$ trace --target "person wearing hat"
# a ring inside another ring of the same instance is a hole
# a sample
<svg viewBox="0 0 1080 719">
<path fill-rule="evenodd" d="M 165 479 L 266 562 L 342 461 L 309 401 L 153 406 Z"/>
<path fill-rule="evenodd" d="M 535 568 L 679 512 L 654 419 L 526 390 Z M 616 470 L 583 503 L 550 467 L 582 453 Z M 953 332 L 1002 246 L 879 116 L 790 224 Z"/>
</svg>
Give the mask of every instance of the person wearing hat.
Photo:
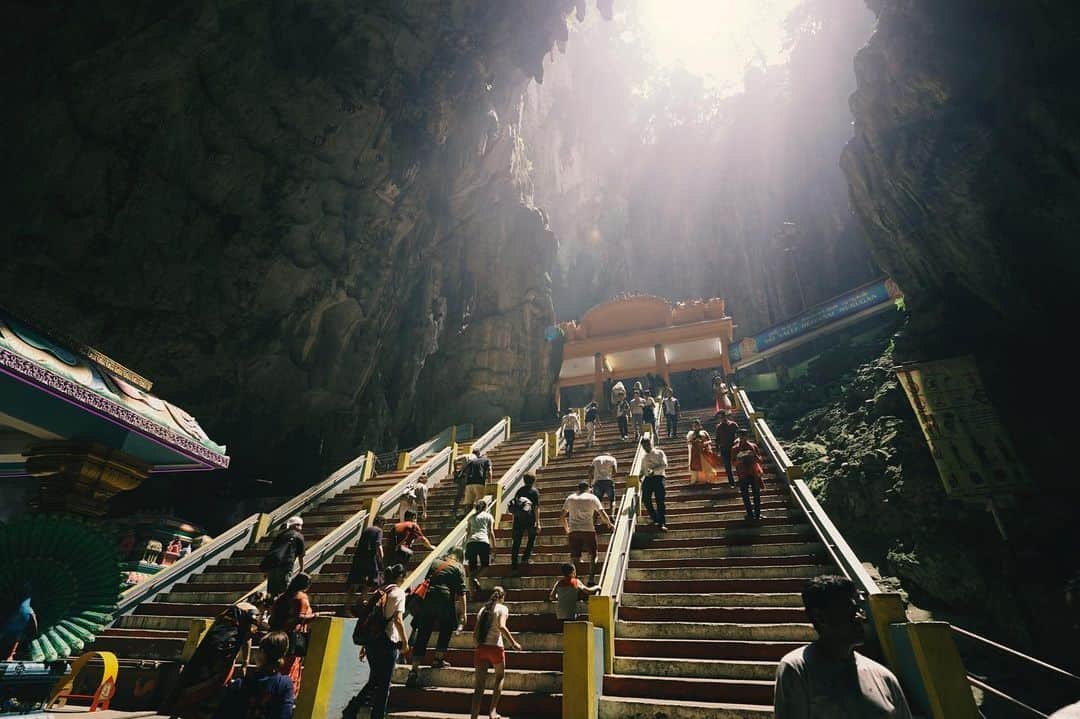
<svg viewBox="0 0 1080 719">
<path fill-rule="evenodd" d="M 305 541 L 302 532 L 303 520 L 296 515 L 286 520 L 285 529 L 275 538 L 260 565 L 266 576 L 268 594 L 272 597 L 282 594 L 287 588 L 292 577 L 295 563 L 299 559 L 299 571 L 304 572 Z"/>
</svg>

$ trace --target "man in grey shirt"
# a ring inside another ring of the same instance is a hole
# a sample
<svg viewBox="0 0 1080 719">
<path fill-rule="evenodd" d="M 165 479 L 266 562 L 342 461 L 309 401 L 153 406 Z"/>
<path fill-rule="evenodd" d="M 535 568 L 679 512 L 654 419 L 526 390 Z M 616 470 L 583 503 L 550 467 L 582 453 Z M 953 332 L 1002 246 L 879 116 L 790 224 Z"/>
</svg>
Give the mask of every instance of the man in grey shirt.
<svg viewBox="0 0 1080 719">
<path fill-rule="evenodd" d="M 843 576 L 823 575 L 809 579 L 802 593 L 804 608 L 819 637 L 816 642 L 787 654 L 780 661 L 777 672 L 774 707 L 775 719 L 911 719 L 911 713 L 900 685 L 894 674 L 880 664 L 853 651 L 864 642 L 863 623 L 867 620 L 858 603 L 858 597 L 853 583 Z"/>
</svg>

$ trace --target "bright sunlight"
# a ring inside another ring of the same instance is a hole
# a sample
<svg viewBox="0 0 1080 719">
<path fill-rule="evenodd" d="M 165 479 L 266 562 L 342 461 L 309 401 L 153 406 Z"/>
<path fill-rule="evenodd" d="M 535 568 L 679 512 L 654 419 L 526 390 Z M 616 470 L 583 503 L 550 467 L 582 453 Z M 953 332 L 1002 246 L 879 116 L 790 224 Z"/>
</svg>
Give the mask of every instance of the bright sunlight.
<svg viewBox="0 0 1080 719">
<path fill-rule="evenodd" d="M 702 77 L 708 85 L 724 91 L 733 91 L 741 87 L 746 67 L 751 64 L 773 65 L 783 61 L 783 21 L 800 0 L 638 0 L 638 22 L 647 45 L 651 47 L 659 64 L 666 67 L 681 66 L 691 73 Z"/>
</svg>

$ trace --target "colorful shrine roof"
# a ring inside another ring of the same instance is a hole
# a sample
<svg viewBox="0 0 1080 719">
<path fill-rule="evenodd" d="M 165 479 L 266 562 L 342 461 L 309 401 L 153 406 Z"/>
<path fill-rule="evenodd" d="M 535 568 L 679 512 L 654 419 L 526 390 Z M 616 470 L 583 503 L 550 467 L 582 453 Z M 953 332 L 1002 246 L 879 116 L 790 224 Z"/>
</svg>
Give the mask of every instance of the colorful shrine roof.
<svg viewBox="0 0 1080 719">
<path fill-rule="evenodd" d="M 91 348 L 66 340 L 62 345 L 54 333 L 45 334 L 0 307 L 0 426 L 44 440 L 67 439 L 98 442 L 136 457 L 153 466 L 155 472 L 226 468 L 229 464 L 226 447 L 211 441 L 191 414 L 149 392 L 150 382 Z M 20 474 L 21 464 L 14 453 L 0 452 L 0 474 Z"/>
</svg>

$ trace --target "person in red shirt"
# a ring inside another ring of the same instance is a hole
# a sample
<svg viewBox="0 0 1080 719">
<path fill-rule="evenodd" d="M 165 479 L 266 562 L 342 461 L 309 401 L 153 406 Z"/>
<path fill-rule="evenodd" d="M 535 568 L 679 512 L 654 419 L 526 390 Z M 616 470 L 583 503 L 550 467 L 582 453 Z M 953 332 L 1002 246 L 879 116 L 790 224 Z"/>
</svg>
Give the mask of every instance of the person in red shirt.
<svg viewBox="0 0 1080 719">
<path fill-rule="evenodd" d="M 419 541 L 421 545 L 430 550 L 434 548 L 423 532 L 420 526 L 415 520 L 417 515 L 415 511 L 407 510 L 404 516 L 404 520 L 391 525 L 390 531 L 386 533 L 386 540 L 385 553 L 388 557 L 387 564 L 398 564 L 407 565 L 413 553 L 412 546 L 414 542 Z"/>
<path fill-rule="evenodd" d="M 736 486 L 736 479 L 732 464 L 732 446 L 736 440 L 739 428 L 738 424 L 731 419 L 727 410 L 720 410 L 715 428 L 715 447 L 724 464 L 730 486 Z"/>
<path fill-rule="evenodd" d="M 735 466 L 739 481 L 739 487 L 746 511 L 746 519 L 760 519 L 760 490 L 763 483 L 764 470 L 762 464 L 762 456 L 759 447 L 749 439 L 749 431 L 745 429 L 740 429 L 738 438 L 732 447 L 732 453 L 735 459 Z M 751 505 L 750 495 L 751 491 L 753 495 L 753 505 Z"/>
</svg>

